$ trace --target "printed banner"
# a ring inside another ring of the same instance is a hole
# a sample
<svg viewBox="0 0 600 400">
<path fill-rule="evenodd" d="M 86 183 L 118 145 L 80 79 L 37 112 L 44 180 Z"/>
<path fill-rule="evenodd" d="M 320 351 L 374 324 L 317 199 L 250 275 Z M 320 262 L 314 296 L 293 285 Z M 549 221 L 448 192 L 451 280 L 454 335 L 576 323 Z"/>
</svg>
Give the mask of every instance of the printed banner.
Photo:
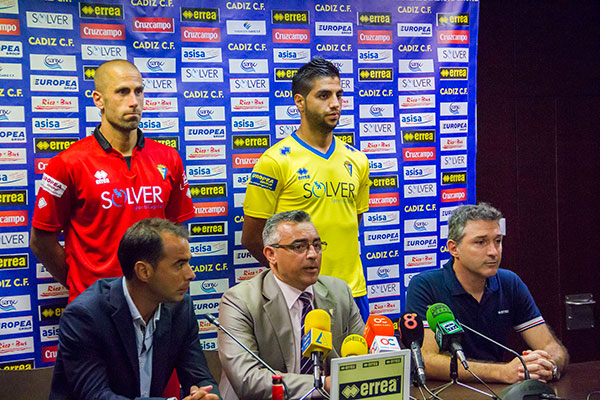
<svg viewBox="0 0 600 400">
<path fill-rule="evenodd" d="M 476 70 L 479 3 L 475 1 L 342 0 L 334 1 L 307 0 L 235 1 L 151 0 L 48 1 L 2 0 L 0 7 L 0 340 L 3 344 L 0 360 L 1 369 L 30 369 L 53 365 L 56 355 L 58 321 L 66 303 L 66 293 L 29 251 L 29 230 L 36 194 L 49 159 L 92 132 L 101 117 L 92 100 L 94 70 L 105 60 L 124 58 L 134 63 L 143 74 L 145 90 L 144 116 L 140 125 L 146 135 L 176 149 L 184 162 L 197 215 L 189 223 L 194 232 L 190 240 L 196 279 L 190 290 L 199 319 L 206 312 L 216 312 L 221 293 L 241 281 L 249 279 L 264 270 L 240 243 L 243 215 L 242 204 L 250 171 L 264 150 L 296 130 L 301 122 L 291 94 L 291 80 L 299 67 L 317 55 L 330 60 L 339 68 L 344 92 L 342 116 L 333 134 L 368 155 L 372 182 L 369 211 L 363 215 L 359 239 L 372 313 L 398 317 L 405 307 L 406 286 L 413 275 L 440 266 L 449 259 L 446 244 L 448 215 L 460 204 L 475 202 L 476 129 Z M 199 333 L 205 349 L 216 349 L 215 330 L 201 323 Z"/>
</svg>

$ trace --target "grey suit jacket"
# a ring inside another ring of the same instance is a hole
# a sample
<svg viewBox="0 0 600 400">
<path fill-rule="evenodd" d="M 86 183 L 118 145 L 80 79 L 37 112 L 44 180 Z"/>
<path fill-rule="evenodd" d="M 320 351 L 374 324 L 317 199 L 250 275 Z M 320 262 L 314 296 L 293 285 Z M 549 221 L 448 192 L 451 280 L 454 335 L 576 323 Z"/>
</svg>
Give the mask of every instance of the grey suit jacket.
<svg viewBox="0 0 600 400">
<path fill-rule="evenodd" d="M 293 374 L 287 372 L 293 369 L 294 355 L 294 335 L 288 309 L 283 295 L 271 271 L 267 270 L 248 281 L 243 282 L 226 291 L 222 297 L 219 312 L 220 323 L 275 370 L 281 373 L 288 388 L 291 400 L 299 398 L 308 392 L 313 386 L 312 375 Z M 223 371 L 219 388 L 224 399 L 271 399 L 272 374 L 249 355 L 237 344 L 226 335 L 219 331 L 218 336 L 218 349 Z M 349 287 L 343 280 L 327 276 L 320 276 L 314 287 L 314 308 L 324 309 L 330 314 L 333 349 L 328 356 L 324 367 L 329 371 L 329 359 L 339 357 L 341 345 L 345 337 L 351 334 L 363 334 L 364 324 Z"/>
</svg>

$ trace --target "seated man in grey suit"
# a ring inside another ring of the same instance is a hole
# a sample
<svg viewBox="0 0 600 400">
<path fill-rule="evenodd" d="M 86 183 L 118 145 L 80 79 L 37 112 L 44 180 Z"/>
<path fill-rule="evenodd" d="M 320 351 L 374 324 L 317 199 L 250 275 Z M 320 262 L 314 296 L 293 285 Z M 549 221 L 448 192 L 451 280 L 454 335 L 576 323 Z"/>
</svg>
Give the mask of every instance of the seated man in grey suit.
<svg viewBox="0 0 600 400">
<path fill-rule="evenodd" d="M 145 398 L 161 396 L 175 367 L 187 400 L 217 400 L 219 392 L 214 379 L 210 374 L 198 337 L 198 325 L 190 297 L 186 293 L 195 275 L 188 264 L 191 256 L 186 230 L 166 220 L 154 218 L 139 221 L 126 231 L 119 245 L 117 255 L 125 277 L 98 280 L 68 305 L 60 319 L 59 344 L 51 391 L 50 399 L 118 399 Z"/>
<path fill-rule="evenodd" d="M 321 254 L 327 245 L 321 239 L 308 214 L 303 211 L 290 211 L 276 214 L 267 220 L 263 231 L 264 255 L 269 262 L 270 270 L 265 271 L 250 280 L 240 283 L 224 293 L 219 310 L 220 323 L 275 370 L 281 373 L 288 388 L 290 399 L 298 399 L 313 388 L 312 369 L 307 370 L 301 352 L 303 300 L 309 306 L 327 311 L 331 315 L 332 349 L 327 358 L 324 369 L 328 370 L 330 358 L 339 357 L 341 345 L 345 337 L 351 334 L 363 334 L 364 324 L 349 287 L 343 280 L 327 276 L 319 276 L 321 264 Z M 219 355 L 223 371 L 220 387 L 224 399 L 270 399 L 272 386 L 271 373 L 257 362 L 226 335 L 219 331 L 218 338 Z M 324 388 L 329 391 L 330 379 L 326 376 Z"/>
</svg>

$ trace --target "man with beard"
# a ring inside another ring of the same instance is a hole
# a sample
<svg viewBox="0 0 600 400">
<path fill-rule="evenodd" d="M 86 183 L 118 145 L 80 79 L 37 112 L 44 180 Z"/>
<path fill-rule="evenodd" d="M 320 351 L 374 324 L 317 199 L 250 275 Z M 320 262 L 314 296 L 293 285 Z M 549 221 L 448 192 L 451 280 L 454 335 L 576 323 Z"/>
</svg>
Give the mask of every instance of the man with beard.
<svg viewBox="0 0 600 400">
<path fill-rule="evenodd" d="M 293 99 L 301 116 L 300 125 L 296 132 L 268 149 L 260 158 L 254 168 L 248 183 L 244 205 L 244 220 L 242 236 L 242 243 L 262 265 L 269 265 L 262 252 L 264 246 L 261 236 L 266 220 L 272 215 L 283 211 L 302 210 L 310 214 L 314 224 L 320 234 L 329 244 L 329 249 L 323 256 L 321 273 L 342 279 L 347 282 L 364 319 L 368 317 L 369 311 L 365 279 L 359 254 L 358 229 L 362 214 L 369 209 L 369 170 L 367 156 L 331 134 L 340 119 L 342 90 L 338 69 L 330 62 L 317 57 L 299 69 L 292 82 Z"/>
<path fill-rule="evenodd" d="M 95 105 L 101 110 L 101 123 L 90 137 L 80 140 L 51 160 L 46 167 L 37 198 L 32 223 L 31 250 L 56 280 L 69 288 L 69 302 L 100 278 L 117 277 L 122 274 L 116 255 L 119 239 L 132 224 L 140 220 L 153 217 L 166 218 L 179 224 L 195 215 L 187 181 L 180 156 L 175 150 L 146 138 L 138 128 L 144 103 L 143 80 L 137 68 L 127 60 L 114 60 L 102 64 L 96 71 L 94 79 L 95 89 L 92 95 Z M 60 231 L 64 231 L 64 249 L 58 242 Z"/>
</svg>

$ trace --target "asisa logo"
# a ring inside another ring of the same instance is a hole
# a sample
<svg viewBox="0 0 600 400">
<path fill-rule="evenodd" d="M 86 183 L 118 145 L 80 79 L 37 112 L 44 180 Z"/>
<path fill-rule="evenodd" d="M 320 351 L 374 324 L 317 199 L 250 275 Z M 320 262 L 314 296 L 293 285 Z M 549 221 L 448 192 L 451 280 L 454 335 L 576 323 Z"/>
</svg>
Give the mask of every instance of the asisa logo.
<svg viewBox="0 0 600 400">
<path fill-rule="evenodd" d="M 116 188 L 111 191 L 102 192 L 101 197 L 103 201 L 102 208 L 107 209 L 114 207 L 134 206 L 137 209 L 144 208 L 148 209 L 152 208 L 161 207 L 160 204 L 164 204 L 162 197 L 162 188 L 159 186 L 142 186 L 138 188 L 131 187 L 123 189 L 118 189 Z"/>
</svg>

